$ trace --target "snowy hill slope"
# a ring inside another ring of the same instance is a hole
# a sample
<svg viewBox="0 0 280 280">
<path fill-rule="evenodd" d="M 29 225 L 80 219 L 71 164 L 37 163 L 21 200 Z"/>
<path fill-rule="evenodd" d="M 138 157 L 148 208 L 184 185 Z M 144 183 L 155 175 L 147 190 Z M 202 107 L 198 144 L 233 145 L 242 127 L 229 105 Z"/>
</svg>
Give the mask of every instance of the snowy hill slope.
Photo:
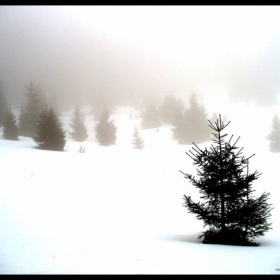
<svg viewBox="0 0 280 280">
<path fill-rule="evenodd" d="M 274 110 L 265 108 L 233 106 L 227 109 L 228 118 L 232 121 L 227 130 L 229 135 L 241 136 L 240 147 L 244 146 L 244 155 L 257 154 L 252 158 L 250 170 L 257 170 L 263 173 L 253 186 L 257 195 L 265 191 L 271 193 L 269 202 L 274 206 L 271 220 L 273 229 L 257 241 L 262 245 L 258 247 L 246 247 L 202 244 L 197 238 L 204 230 L 202 222 L 198 220 L 183 207 L 183 194 L 191 195 L 195 199 L 199 199 L 199 195 L 178 170 L 195 173 L 191 159 L 185 154 L 192 146 L 178 145 L 172 138 L 171 127 L 166 125 L 156 129 L 140 130 L 146 146 L 142 151 L 133 149 L 131 143 L 134 126 L 140 124 L 141 120 L 138 116 L 130 118 L 130 113 L 121 111 L 112 115 L 118 128 L 117 145 L 106 147 L 99 146 L 94 137 L 93 115 L 86 115 L 86 122 L 91 136 L 83 143 L 73 141 L 68 138 L 64 152 L 44 151 L 33 148 L 35 144 L 31 138 L 20 137 L 20 141 L 11 141 L 0 139 L 0 166 L 1 174 L 0 197 L 0 274 L 52 274 L 56 273 L 127 274 L 279 274 L 280 262 L 280 230 L 278 198 L 280 193 L 278 185 L 278 171 L 280 164 L 280 155 L 269 153 L 268 142 L 265 137 L 269 131 Z M 63 121 L 67 130 L 71 115 L 64 114 Z M 86 146 L 86 153 L 77 153 L 81 145 Z M 252 124 L 253 117 L 257 122 Z"/>
</svg>

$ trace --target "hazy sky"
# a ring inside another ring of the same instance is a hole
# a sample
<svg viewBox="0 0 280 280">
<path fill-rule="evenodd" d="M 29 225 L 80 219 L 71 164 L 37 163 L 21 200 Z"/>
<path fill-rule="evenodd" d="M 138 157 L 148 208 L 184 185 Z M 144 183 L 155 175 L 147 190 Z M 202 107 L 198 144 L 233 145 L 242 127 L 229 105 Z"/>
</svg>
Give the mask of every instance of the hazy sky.
<svg viewBox="0 0 280 280">
<path fill-rule="evenodd" d="M 280 6 L 0 6 L 0 78 L 11 103 L 17 104 L 21 102 L 25 87 L 31 80 L 38 84 L 46 95 L 70 102 L 82 99 L 87 100 L 94 94 L 115 96 L 124 99 L 128 96 L 157 95 L 169 93 L 179 94 L 186 98 L 193 91 L 206 101 L 217 102 L 224 100 L 247 101 L 253 100 L 260 105 L 268 105 L 275 101 L 275 96 L 279 95 L 280 77 Z"/>
</svg>

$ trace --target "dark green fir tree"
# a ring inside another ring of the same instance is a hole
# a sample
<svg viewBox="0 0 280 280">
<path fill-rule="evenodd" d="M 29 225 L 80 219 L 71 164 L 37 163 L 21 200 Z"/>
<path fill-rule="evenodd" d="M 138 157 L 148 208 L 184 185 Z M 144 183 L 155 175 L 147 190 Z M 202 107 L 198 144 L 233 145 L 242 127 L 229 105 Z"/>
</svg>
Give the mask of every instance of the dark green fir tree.
<svg viewBox="0 0 280 280">
<path fill-rule="evenodd" d="M 3 124 L 3 135 L 4 139 L 9 140 L 18 140 L 19 136 L 19 131 L 16 117 L 11 110 L 12 109 L 8 109 L 5 113 L 4 115 Z"/>
<path fill-rule="evenodd" d="M 225 139 L 227 135 L 223 132 L 230 122 L 225 125 L 222 121 L 219 114 L 219 118 L 214 124 L 209 120 L 209 125 L 213 131 L 214 139 L 210 148 L 202 150 L 194 143 L 194 147 L 187 153 L 193 161 L 194 165 L 198 166 L 197 174 L 200 178 L 195 178 L 193 175 L 182 172 L 186 178 L 198 189 L 201 194 L 202 202 L 194 202 L 190 196 L 183 195 L 185 206 L 189 213 L 195 214 L 198 219 L 204 221 L 204 226 L 209 228 L 198 238 L 203 238 L 203 243 L 214 244 L 242 245 L 247 246 L 260 245 L 252 240 L 258 237 L 263 236 L 265 232 L 269 230 L 271 225 L 268 221 L 272 205 L 267 202 L 270 193 L 264 193 L 258 198 L 253 197 L 252 183 L 259 178 L 261 174 L 256 171 L 249 173 L 249 160 L 253 155 L 247 158 L 244 157 L 241 152 L 243 148 L 239 149 L 236 145 L 239 138 L 232 144 L 232 135 L 228 142 Z"/>
<path fill-rule="evenodd" d="M 36 143 L 38 144 L 38 148 L 47 150 L 62 151 L 66 143 L 66 133 L 63 129 L 62 123 L 57 116 L 54 111 L 52 107 L 47 106 L 41 113 L 38 121 L 36 134 L 33 138 Z"/>
<path fill-rule="evenodd" d="M 43 107 L 43 98 L 39 89 L 33 82 L 30 82 L 28 86 L 27 85 L 26 97 L 27 99 L 25 105 L 22 106 L 20 111 L 19 122 L 19 129 L 20 135 L 29 137 L 33 137 L 35 135 L 37 123 L 39 118 L 40 113 Z"/>
<path fill-rule="evenodd" d="M 79 107 L 77 106 L 76 106 L 74 111 L 73 114 L 70 126 L 71 126 L 72 130 L 69 134 L 75 141 L 79 141 L 81 142 L 85 140 L 88 136 L 87 130 L 85 124 L 83 115 L 82 115 Z"/>
<path fill-rule="evenodd" d="M 105 146 L 114 145 L 116 141 L 117 137 L 116 136 L 117 129 L 113 122 L 114 121 L 109 121 L 110 115 L 109 111 L 105 109 L 104 109 L 99 119 L 99 123 L 97 124 L 95 128 L 96 134 L 96 138 L 99 144 L 103 146 Z"/>
</svg>

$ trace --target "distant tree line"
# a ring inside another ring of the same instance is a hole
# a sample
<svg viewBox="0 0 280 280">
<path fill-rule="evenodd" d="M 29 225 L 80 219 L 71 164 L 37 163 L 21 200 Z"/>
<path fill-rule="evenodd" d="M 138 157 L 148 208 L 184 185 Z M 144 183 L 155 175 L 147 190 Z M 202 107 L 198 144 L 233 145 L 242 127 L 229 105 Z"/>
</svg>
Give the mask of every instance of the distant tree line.
<svg viewBox="0 0 280 280">
<path fill-rule="evenodd" d="M 4 139 L 13 140 L 19 140 L 18 136 L 32 137 L 36 142 L 40 148 L 48 147 L 56 150 L 63 149 L 66 142 L 66 131 L 60 132 L 63 126 L 59 118 L 59 110 L 53 105 L 46 101 L 39 87 L 32 82 L 27 85 L 25 92 L 25 100 L 20 109 L 18 119 L 9 106 L 4 91 L 3 86 L 0 82 L 0 126 L 2 129 Z M 189 145 L 194 142 L 199 143 L 210 141 L 213 136 L 207 124 L 209 118 L 203 104 L 199 101 L 194 93 L 189 97 L 188 107 L 185 106 L 181 98 L 177 98 L 171 94 L 167 95 L 163 98 L 162 102 L 158 104 L 154 101 L 145 103 L 145 107 L 140 109 L 141 113 L 141 129 L 157 129 L 163 125 L 170 125 L 172 130 L 173 137 L 181 145 Z M 117 137 L 117 128 L 114 123 L 110 118 L 114 105 L 105 98 L 101 99 L 100 103 L 94 101 L 94 121 L 98 121 L 94 129 L 96 133 L 96 139 L 101 146 L 115 145 Z M 68 134 L 74 141 L 84 142 L 88 137 L 88 133 L 84 117 L 79 106 L 77 104 L 74 108 L 72 117 Z M 269 141 L 269 148 L 271 152 L 280 152 L 280 121 L 276 113 L 272 121 L 272 126 L 271 133 L 266 137 Z M 137 128 L 132 135 L 133 139 L 132 146 L 142 149 L 144 145 L 140 140 L 139 128 Z M 48 144 L 42 144 L 42 137 L 47 137 L 48 141 L 54 142 L 58 138 L 58 143 L 52 147 Z M 217 118 L 217 115 L 215 111 L 210 119 L 213 123 Z M 58 133 L 53 140 L 49 135 Z M 227 122 L 227 116 L 223 115 L 223 119 Z M 52 129 L 49 123 L 53 123 Z M 44 129 L 48 131 L 43 133 Z"/>
<path fill-rule="evenodd" d="M 199 103 L 195 95 L 191 95 L 188 108 L 185 108 L 183 101 L 171 94 L 163 98 L 162 102 L 157 106 L 155 100 L 145 103 L 145 107 L 141 109 L 141 129 L 157 129 L 163 125 L 171 125 L 173 136 L 178 142 L 178 144 L 188 145 L 195 141 L 199 143 L 210 140 L 210 133 L 207 124 L 207 114 L 203 104 Z M 46 106 L 52 110 L 59 122 L 58 111 L 54 106 L 46 102 L 40 88 L 31 81 L 26 88 L 25 96 L 26 98 L 20 109 L 18 120 L 13 116 L 13 121 L 7 121 L 5 126 L 11 126 L 11 123 L 18 127 L 12 129 L 18 129 L 18 135 L 22 136 L 31 137 L 35 140 L 41 139 L 42 135 L 39 138 L 38 133 L 42 134 L 42 126 L 46 122 L 42 122 L 42 114 L 46 114 Z M 99 100 L 93 103 L 94 116 L 98 122 L 94 128 L 96 133 L 96 138 L 99 144 L 105 146 L 116 144 L 116 136 L 117 128 L 112 120 L 110 120 L 110 113 L 114 105 L 107 100 L 106 96 L 101 95 Z M 84 117 L 78 105 L 75 106 L 68 134 L 74 141 L 85 141 L 88 137 L 88 132 L 85 124 Z M 4 124 L 4 112 L 8 110 L 5 100 L 3 101 L 0 108 L 0 123 Z M 0 100 L 5 98 L 1 87 L 0 96 Z M 41 142 L 37 142 L 39 147 L 45 147 Z M 7 118 L 12 119 L 11 115 L 8 114 Z M 56 132 L 49 129 L 50 134 Z M 139 135 L 139 127 L 137 132 Z M 134 146 L 134 139 L 132 145 Z M 50 121 L 56 122 L 50 119 Z M 136 137 L 134 133 L 133 137 Z"/>
<path fill-rule="evenodd" d="M 206 111 L 203 105 L 198 103 L 197 99 L 195 94 L 192 94 L 189 100 L 189 107 L 185 108 L 183 101 L 173 95 L 169 94 L 164 98 L 162 103 L 158 107 L 154 104 L 149 105 L 143 110 L 142 115 L 142 123 L 141 125 L 142 129 L 148 129 L 157 128 L 164 124 L 171 125 L 172 129 L 173 136 L 178 142 L 178 144 L 188 145 L 195 141 L 199 143 L 211 140 L 210 139 L 210 133 L 209 129 L 207 125 L 207 120 L 208 120 Z"/>
<path fill-rule="evenodd" d="M 144 109 L 142 111 L 142 120 L 141 129 L 154 129 L 164 125 L 171 125 L 173 137 L 181 145 L 189 145 L 194 142 L 199 143 L 206 142 L 211 140 L 211 132 L 207 124 L 208 120 L 208 116 L 205 108 L 203 104 L 199 102 L 195 94 L 193 92 L 189 99 L 189 106 L 186 108 L 181 98 L 177 98 L 171 94 L 165 96 L 161 104 L 157 107 L 155 103 L 149 105 Z M 214 112 L 210 120 L 216 119 L 218 115 Z M 225 120 L 228 117 L 223 116 Z"/>
<path fill-rule="evenodd" d="M 66 142 L 66 132 L 63 128 L 63 124 L 59 117 L 59 112 L 51 105 L 45 102 L 44 97 L 40 89 L 31 81 L 26 88 L 25 97 L 26 95 L 26 102 L 21 106 L 18 120 L 11 110 L 8 106 L 2 84 L 0 87 L 0 125 L 3 129 L 3 138 L 9 140 L 18 140 L 20 136 L 31 137 L 37 144 L 40 149 L 61 151 L 64 149 Z M 110 113 L 108 110 L 103 109 L 100 114 L 98 123 L 95 128 L 96 132 L 96 137 L 100 145 L 106 146 L 115 144 L 116 140 L 116 133 L 117 129 L 113 122 L 114 121 L 109 121 Z M 84 121 L 84 117 L 78 105 L 76 105 L 71 119 L 69 135 L 73 140 L 82 142 L 86 140 L 88 136 L 87 128 Z"/>
</svg>

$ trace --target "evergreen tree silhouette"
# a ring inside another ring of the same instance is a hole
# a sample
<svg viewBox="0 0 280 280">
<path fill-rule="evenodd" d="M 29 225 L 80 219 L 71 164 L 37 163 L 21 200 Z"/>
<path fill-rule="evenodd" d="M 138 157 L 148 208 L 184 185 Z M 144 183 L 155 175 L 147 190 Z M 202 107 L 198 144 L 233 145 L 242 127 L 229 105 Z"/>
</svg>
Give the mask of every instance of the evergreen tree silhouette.
<svg viewBox="0 0 280 280">
<path fill-rule="evenodd" d="M 200 143 L 210 140 L 210 135 L 209 130 L 207 126 L 207 116 L 206 111 L 204 106 L 199 104 L 195 95 L 196 94 L 192 94 L 189 101 L 190 105 L 188 109 L 184 113 L 181 118 L 177 119 L 177 121 L 174 126 L 173 131 L 173 137 L 178 140 L 178 144 L 184 144 L 188 145 L 193 142 Z"/>
<path fill-rule="evenodd" d="M 46 108 L 42 111 L 38 121 L 36 134 L 33 138 L 36 143 L 38 144 L 38 148 L 47 150 L 62 151 L 66 143 L 66 133 L 63 129 L 62 123 L 54 112 L 53 107 L 46 106 Z"/>
<path fill-rule="evenodd" d="M 215 112 L 214 112 L 211 117 L 210 120 L 212 123 L 215 123 L 216 121 L 219 117 L 219 115 Z M 227 115 L 223 114 L 220 114 L 222 119 L 223 119 L 223 122 L 226 123 L 228 122 L 228 118 Z"/>
<path fill-rule="evenodd" d="M 74 111 L 73 114 L 70 126 L 71 126 L 72 130 L 69 134 L 75 141 L 85 141 L 88 136 L 87 130 L 84 122 L 84 118 L 82 115 L 78 106 L 76 106 Z"/>
<path fill-rule="evenodd" d="M 132 144 L 133 144 L 133 148 L 138 149 L 143 149 L 144 147 L 144 142 L 139 133 L 139 131 L 137 127 L 135 127 L 134 130 Z"/>
<path fill-rule="evenodd" d="M 159 112 L 161 120 L 162 123 L 171 124 L 176 124 L 176 123 L 181 116 L 184 110 L 184 105 L 181 99 L 178 99 L 172 95 L 169 95 L 165 96 L 162 104 L 159 109 Z"/>
<path fill-rule="evenodd" d="M 2 82 L 0 82 L 0 127 L 2 127 L 4 123 L 4 116 L 6 112 L 8 109 L 8 107 L 6 97 L 4 93 Z"/>
<path fill-rule="evenodd" d="M 5 112 L 4 116 L 3 125 L 3 135 L 4 139 L 11 140 L 18 140 L 19 135 L 19 131 L 17 123 L 16 116 L 12 113 L 11 109 L 9 109 Z"/>
<path fill-rule="evenodd" d="M 38 87 L 32 82 L 31 81 L 27 87 L 26 98 L 27 96 L 27 101 L 25 105 L 21 107 L 19 119 L 19 131 L 20 135 L 29 137 L 33 137 L 35 135 L 36 129 L 37 124 L 40 113 L 43 107 L 43 98 Z"/>
<path fill-rule="evenodd" d="M 216 121 L 219 117 L 217 113 L 215 112 L 214 112 L 211 117 L 210 120 L 213 123 L 217 122 Z M 222 118 L 224 123 L 227 123 L 228 122 L 228 118 L 225 114 L 221 114 L 221 118 Z M 208 125 L 208 129 L 211 136 L 210 135 L 211 140 L 214 140 L 215 138 L 211 132 L 212 131 L 210 127 Z"/>
<path fill-rule="evenodd" d="M 257 172 L 249 173 L 249 160 L 253 155 L 247 158 L 243 157 L 241 152 L 243 148 L 239 149 L 236 145 L 239 139 L 239 137 L 232 145 L 231 141 L 233 136 L 226 143 L 225 138 L 228 134 L 222 134 L 224 130 L 230 122 L 224 125 L 219 114 L 219 119 L 213 125 L 210 120 L 208 125 L 212 128 L 215 139 L 213 141 L 215 145 L 211 145 L 210 149 L 201 150 L 195 143 L 193 148 L 186 154 L 194 160 L 194 164 L 198 166 L 197 173 L 200 178 L 196 179 L 193 175 L 181 172 L 199 191 L 202 195 L 201 198 L 206 202 L 193 202 L 190 196 L 182 196 L 185 202 L 184 206 L 200 220 L 204 220 L 204 225 L 210 228 L 198 238 L 204 238 L 202 243 L 218 244 L 241 245 L 260 245 L 252 241 L 254 238 L 262 236 L 266 231 L 270 229 L 270 224 L 266 221 L 270 217 L 271 205 L 267 203 L 269 193 L 263 193 L 258 199 L 252 196 L 253 191 L 251 185 L 253 181 L 258 179 L 261 174 Z"/>
<path fill-rule="evenodd" d="M 110 114 L 108 110 L 104 108 L 103 112 L 100 117 L 99 122 L 96 126 L 95 129 L 96 133 L 96 137 L 100 145 L 105 146 L 114 145 L 116 141 L 116 133 L 117 129 L 113 122 L 114 121 L 109 121 Z"/>
<path fill-rule="evenodd" d="M 157 128 L 161 125 L 160 116 L 159 118 L 159 113 L 155 105 L 149 105 L 143 113 L 142 121 L 141 125 L 142 129 L 146 129 Z"/>
<path fill-rule="evenodd" d="M 275 114 L 272 121 L 272 128 L 271 132 L 267 137 L 267 138 L 270 142 L 269 145 L 270 151 L 275 153 L 280 152 L 280 121 L 277 115 Z"/>
</svg>

